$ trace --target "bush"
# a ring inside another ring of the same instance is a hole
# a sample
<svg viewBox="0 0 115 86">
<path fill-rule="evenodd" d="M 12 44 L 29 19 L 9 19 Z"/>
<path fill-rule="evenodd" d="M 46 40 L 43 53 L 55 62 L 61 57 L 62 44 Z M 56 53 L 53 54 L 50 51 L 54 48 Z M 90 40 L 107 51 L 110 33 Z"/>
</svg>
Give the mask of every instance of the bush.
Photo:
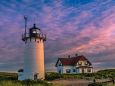
<svg viewBox="0 0 115 86">
<path fill-rule="evenodd" d="M 105 78 L 103 79 L 108 78 L 112 78 L 110 77 L 115 78 L 115 72 L 111 70 L 112 71 L 106 70 L 108 71 L 104 70 L 101 70 L 103 71 L 99 71 L 96 73 L 91 73 L 77 74 L 60 74 L 52 72 L 51 74 L 51 72 L 46 74 L 46 80 L 47 80 L 62 79 L 60 78 L 65 79 L 85 79 L 89 80 L 94 78 L 97 79 L 101 79 Z"/>
<path fill-rule="evenodd" d="M 92 83 L 92 84 L 87 85 L 89 86 L 104 86 L 102 84 L 96 83 Z"/>
<path fill-rule="evenodd" d="M 0 72 L 0 80 L 17 80 L 18 78 L 17 73 L 10 73 L 4 72 Z"/>
<path fill-rule="evenodd" d="M 48 84 L 46 81 L 36 80 L 38 81 L 30 80 L 19 81 L 17 80 L 1 80 L 0 82 L 0 86 L 52 86 L 52 84 Z"/>
<path fill-rule="evenodd" d="M 46 74 L 45 80 L 46 79 L 47 80 L 51 80 L 58 79 L 62 77 L 62 75 L 57 73 L 51 72 L 47 73 Z"/>
<path fill-rule="evenodd" d="M 81 74 L 62 74 L 62 77 L 60 78 L 67 79 L 82 79 L 84 76 Z"/>
</svg>

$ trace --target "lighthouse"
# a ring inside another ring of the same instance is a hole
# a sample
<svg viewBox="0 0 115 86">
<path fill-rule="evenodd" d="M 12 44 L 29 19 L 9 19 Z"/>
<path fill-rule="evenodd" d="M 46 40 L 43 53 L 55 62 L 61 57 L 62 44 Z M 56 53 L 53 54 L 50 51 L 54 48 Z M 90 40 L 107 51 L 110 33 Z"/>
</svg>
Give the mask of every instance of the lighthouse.
<svg viewBox="0 0 115 86">
<path fill-rule="evenodd" d="M 39 79 L 43 80 L 45 79 L 45 75 L 44 60 L 44 43 L 46 40 L 46 35 L 41 31 L 42 30 L 35 25 L 37 24 L 33 24 L 33 26 L 27 30 L 26 27 L 26 23 L 25 26 L 25 32 L 22 36 L 22 40 L 25 44 L 24 57 L 24 67 L 22 72 L 22 68 L 20 72 L 20 69 L 19 71 L 18 75 L 19 73 L 18 79 L 20 80 L 24 80 L 28 79 L 35 80 Z"/>
</svg>

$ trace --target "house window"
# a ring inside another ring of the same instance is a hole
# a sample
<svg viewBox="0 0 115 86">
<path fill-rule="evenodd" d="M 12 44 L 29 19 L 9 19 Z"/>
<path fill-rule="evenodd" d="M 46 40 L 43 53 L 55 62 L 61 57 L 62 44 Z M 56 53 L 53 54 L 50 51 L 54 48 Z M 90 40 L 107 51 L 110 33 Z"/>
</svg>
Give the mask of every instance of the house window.
<svg viewBox="0 0 115 86">
<path fill-rule="evenodd" d="M 91 72 L 91 69 L 87 69 L 88 72 Z"/>
<path fill-rule="evenodd" d="M 72 71 L 70 69 L 66 69 L 66 73 L 70 73 Z"/>
<path fill-rule="evenodd" d="M 75 68 L 74 70 L 73 68 L 73 72 L 76 72 Z"/>
</svg>

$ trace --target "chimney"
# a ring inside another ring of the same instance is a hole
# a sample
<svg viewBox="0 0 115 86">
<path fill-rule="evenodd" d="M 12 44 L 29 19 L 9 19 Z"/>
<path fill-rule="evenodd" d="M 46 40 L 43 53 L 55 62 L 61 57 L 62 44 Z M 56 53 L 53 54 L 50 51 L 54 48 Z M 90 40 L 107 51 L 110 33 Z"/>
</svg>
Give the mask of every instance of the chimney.
<svg viewBox="0 0 115 86">
<path fill-rule="evenodd" d="M 69 58 L 72 56 L 68 55 L 68 59 Z"/>
<path fill-rule="evenodd" d="M 77 57 L 78 55 L 76 52 L 75 56 Z"/>
</svg>

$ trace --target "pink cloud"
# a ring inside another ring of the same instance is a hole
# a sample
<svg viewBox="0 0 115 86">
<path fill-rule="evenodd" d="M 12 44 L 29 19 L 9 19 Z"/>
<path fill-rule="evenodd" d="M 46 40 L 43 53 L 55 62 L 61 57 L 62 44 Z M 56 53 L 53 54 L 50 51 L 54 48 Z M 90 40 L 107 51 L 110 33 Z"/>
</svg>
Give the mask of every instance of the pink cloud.
<svg viewBox="0 0 115 86">
<path fill-rule="evenodd" d="M 70 43 L 74 41 L 72 40 L 76 40 L 74 42 L 76 41 L 77 44 L 77 40 L 79 40 L 83 38 L 83 37 L 87 37 L 92 38 L 89 42 L 85 44 L 81 44 L 80 46 L 74 46 L 67 49 L 69 50 L 64 50 L 57 52 L 58 55 L 62 55 L 74 52 L 78 52 L 93 53 L 98 53 L 107 49 L 115 49 L 113 46 L 113 45 L 115 42 L 114 38 L 115 28 L 115 23 L 113 22 L 114 20 L 114 13 L 112 14 L 109 15 L 111 16 L 106 17 L 102 20 L 101 21 L 101 22 L 97 20 L 99 22 L 100 22 L 101 27 L 96 27 L 91 21 L 91 24 L 88 24 L 86 28 L 85 26 L 85 30 L 81 31 L 78 37 L 72 38 L 74 39 L 67 40 L 67 44 L 69 41 Z"/>
</svg>

